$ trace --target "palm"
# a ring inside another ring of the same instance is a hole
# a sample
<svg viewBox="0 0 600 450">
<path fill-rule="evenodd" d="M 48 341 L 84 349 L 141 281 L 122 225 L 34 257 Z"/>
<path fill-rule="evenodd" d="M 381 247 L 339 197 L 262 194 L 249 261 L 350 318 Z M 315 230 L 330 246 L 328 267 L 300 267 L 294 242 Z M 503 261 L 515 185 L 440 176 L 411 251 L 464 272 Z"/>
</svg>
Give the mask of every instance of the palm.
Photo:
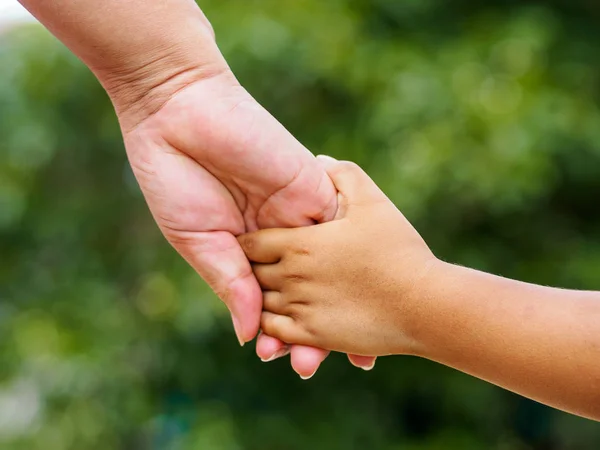
<svg viewBox="0 0 600 450">
<path fill-rule="evenodd" d="M 297 141 L 232 79 L 217 78 L 199 82 L 178 93 L 164 107 L 125 136 L 130 161 L 156 221 L 169 241 L 201 275 L 227 304 L 237 320 L 237 332 L 245 340 L 251 340 L 257 333 L 262 305 L 262 294 L 235 236 L 260 228 L 308 225 L 317 221 L 332 220 L 337 208 L 336 193 L 331 182 L 312 154 Z M 292 358 L 296 360 L 295 368 L 304 374 L 312 373 L 326 354 L 320 350 L 305 348 L 292 348 Z M 263 337 L 256 351 L 268 354 L 284 345 L 278 341 Z"/>
</svg>

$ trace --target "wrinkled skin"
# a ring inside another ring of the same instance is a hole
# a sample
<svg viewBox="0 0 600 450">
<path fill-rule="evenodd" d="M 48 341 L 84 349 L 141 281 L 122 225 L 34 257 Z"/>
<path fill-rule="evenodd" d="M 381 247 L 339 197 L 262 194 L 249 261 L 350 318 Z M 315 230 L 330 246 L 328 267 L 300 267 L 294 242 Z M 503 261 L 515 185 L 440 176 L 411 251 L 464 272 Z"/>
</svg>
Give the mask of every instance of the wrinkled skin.
<svg viewBox="0 0 600 450">
<path fill-rule="evenodd" d="M 262 292 L 236 239 L 239 234 L 263 228 L 304 226 L 333 219 L 337 209 L 337 193 L 319 161 L 244 90 L 228 70 L 215 76 L 192 83 L 176 93 L 156 112 L 131 129 L 123 129 L 129 160 L 154 217 L 165 236 L 174 247 L 211 286 L 231 311 L 237 335 L 241 342 L 251 341 L 258 334 L 262 303 Z M 291 346 L 291 356 L 293 368 L 304 378 L 312 376 L 328 352 L 310 347 Z M 260 333 L 257 342 L 257 354 L 265 361 L 288 354 L 290 347 L 278 340 Z M 366 368 L 372 367 L 374 358 L 350 357 L 353 364 Z"/>
</svg>

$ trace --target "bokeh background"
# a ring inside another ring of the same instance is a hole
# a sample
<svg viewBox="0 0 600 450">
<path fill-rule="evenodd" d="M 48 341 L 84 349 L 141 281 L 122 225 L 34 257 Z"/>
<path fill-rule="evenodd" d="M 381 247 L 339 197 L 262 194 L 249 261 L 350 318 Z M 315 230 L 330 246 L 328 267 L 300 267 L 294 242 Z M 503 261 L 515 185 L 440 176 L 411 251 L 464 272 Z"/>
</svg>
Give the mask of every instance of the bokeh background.
<svg viewBox="0 0 600 450">
<path fill-rule="evenodd" d="M 300 381 L 285 360 L 263 364 L 254 355 L 253 346 L 238 347 L 225 308 L 159 235 L 128 166 L 115 116 L 107 98 L 89 71 L 37 24 L 1 30 L 0 43 L 0 449 L 332 450 L 600 449 L 600 424 L 552 410 L 445 367 L 413 358 L 383 358 L 370 374 L 351 367 L 341 355 L 333 355 L 310 382 Z M 600 4 L 592 0 L 326 0 L 202 0 L 201 5 L 217 30 L 218 42 L 243 85 L 312 150 L 360 162 L 405 213 L 441 258 L 458 263 L 531 282 L 581 289 L 600 289 Z"/>
</svg>

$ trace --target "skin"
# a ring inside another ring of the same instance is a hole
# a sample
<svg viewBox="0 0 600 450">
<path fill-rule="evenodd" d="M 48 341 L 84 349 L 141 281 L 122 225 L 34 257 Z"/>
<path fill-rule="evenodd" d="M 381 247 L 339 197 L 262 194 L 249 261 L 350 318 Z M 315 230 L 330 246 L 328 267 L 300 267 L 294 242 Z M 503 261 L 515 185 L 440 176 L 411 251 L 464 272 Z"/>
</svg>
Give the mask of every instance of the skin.
<svg viewBox="0 0 600 450">
<path fill-rule="evenodd" d="M 310 152 L 295 139 L 239 85 L 217 47 L 210 24 L 193 0 L 105 0 L 98 2 L 83 0 L 21 0 L 22 4 L 90 68 L 107 91 L 115 107 L 123 133 L 129 160 L 155 220 L 170 243 L 210 285 L 230 309 L 237 336 L 242 344 L 253 339 L 259 330 L 263 294 L 236 239 L 237 235 L 262 228 L 302 226 L 332 220 L 337 208 L 335 189 L 321 166 Z M 257 353 L 265 361 L 291 353 L 292 366 L 303 377 L 312 376 L 328 353 L 324 350 L 298 345 L 290 347 L 280 340 L 261 333 L 257 342 Z M 354 364 L 372 368 L 375 359 L 350 356 Z"/>
<path fill-rule="evenodd" d="M 600 421 L 600 293 L 549 288 L 511 280 L 442 262 L 435 257 L 421 237 L 399 211 L 357 165 L 327 159 L 328 172 L 340 193 L 338 221 L 301 229 L 276 229 L 259 231 L 239 237 L 242 247 L 252 262 L 256 276 L 265 292 L 261 326 L 268 334 L 289 342 L 370 356 L 397 355 L 415 355 L 452 367 L 553 407 Z"/>
</svg>

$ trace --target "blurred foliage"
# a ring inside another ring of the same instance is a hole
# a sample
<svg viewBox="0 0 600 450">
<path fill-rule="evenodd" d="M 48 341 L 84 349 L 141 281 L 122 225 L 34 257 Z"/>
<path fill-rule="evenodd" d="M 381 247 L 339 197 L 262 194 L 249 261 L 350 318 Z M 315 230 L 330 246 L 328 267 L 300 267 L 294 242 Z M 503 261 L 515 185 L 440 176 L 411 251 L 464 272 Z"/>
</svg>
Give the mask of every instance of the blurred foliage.
<svg viewBox="0 0 600 450">
<path fill-rule="evenodd" d="M 263 365 L 250 349 L 237 347 L 226 310 L 159 235 L 128 168 L 116 120 L 106 95 L 86 69 L 40 27 L 27 26 L 0 37 L 0 448 L 13 449 L 326 450 L 341 449 L 413 450 L 454 449 L 600 449 L 600 427 L 592 422 L 554 411 L 452 370 L 413 358 L 383 358 L 372 373 L 355 370 L 339 354 L 331 357 L 311 382 L 300 382 L 284 360 Z M 214 24 L 220 45 L 243 85 L 313 151 L 360 162 L 420 230 L 437 254 L 448 260 L 524 280 L 573 288 L 600 289 L 600 5 L 594 1 L 424 0 L 306 0 L 290 2 L 271 0 L 204 0 L 201 5 Z"/>
</svg>

